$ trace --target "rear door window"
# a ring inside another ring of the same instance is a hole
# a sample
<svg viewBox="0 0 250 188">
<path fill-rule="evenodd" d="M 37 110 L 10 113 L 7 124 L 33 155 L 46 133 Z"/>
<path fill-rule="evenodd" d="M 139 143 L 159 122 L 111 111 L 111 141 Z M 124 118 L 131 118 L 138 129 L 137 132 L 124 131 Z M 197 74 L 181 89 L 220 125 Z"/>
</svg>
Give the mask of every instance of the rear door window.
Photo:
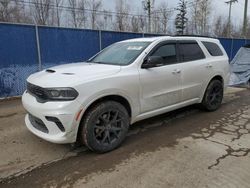
<svg viewBox="0 0 250 188">
<path fill-rule="evenodd" d="M 223 56 L 223 53 L 219 46 L 215 43 L 211 42 L 206 42 L 204 41 L 202 42 L 203 44 L 206 48 L 212 57 L 213 56 Z"/>
<path fill-rule="evenodd" d="M 190 42 L 186 41 L 187 42 L 181 42 L 179 43 L 179 47 L 180 53 L 179 51 L 180 60 L 183 62 L 198 60 L 206 58 L 203 52 L 197 42 L 195 41 Z"/>
</svg>

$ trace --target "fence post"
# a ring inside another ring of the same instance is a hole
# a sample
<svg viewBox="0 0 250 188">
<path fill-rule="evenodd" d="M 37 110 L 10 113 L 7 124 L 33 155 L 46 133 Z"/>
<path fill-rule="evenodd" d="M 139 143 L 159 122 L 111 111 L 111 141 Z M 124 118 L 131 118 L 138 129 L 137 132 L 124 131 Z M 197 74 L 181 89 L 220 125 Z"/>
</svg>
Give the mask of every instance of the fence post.
<svg viewBox="0 0 250 188">
<path fill-rule="evenodd" d="M 230 62 L 232 60 L 233 50 L 234 41 L 233 43 L 233 37 L 231 35 L 231 41 L 232 39 L 231 46 L 230 58 Z"/>
<path fill-rule="evenodd" d="M 144 39 L 144 33 L 143 31 L 142 36 Z"/>
<path fill-rule="evenodd" d="M 245 42 L 245 46 L 247 43 L 247 38 L 248 37 L 244 36 Z"/>
<path fill-rule="evenodd" d="M 102 49 L 102 32 L 103 31 L 99 30 L 99 42 L 100 52 Z"/>
<path fill-rule="evenodd" d="M 42 70 L 41 57 L 40 45 L 39 34 L 38 27 L 39 26 L 35 25 L 36 37 L 37 52 L 38 56 L 38 70 L 41 71 Z"/>
</svg>

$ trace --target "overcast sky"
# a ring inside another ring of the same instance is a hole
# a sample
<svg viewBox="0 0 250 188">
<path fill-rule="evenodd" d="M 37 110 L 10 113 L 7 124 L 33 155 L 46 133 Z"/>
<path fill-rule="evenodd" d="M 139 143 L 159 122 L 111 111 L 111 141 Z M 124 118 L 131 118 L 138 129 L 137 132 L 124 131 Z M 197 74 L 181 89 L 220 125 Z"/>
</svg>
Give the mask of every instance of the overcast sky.
<svg viewBox="0 0 250 188">
<path fill-rule="evenodd" d="M 232 22 L 236 25 L 240 24 L 241 25 L 242 23 L 244 11 L 244 4 L 245 0 L 238 0 L 238 3 L 234 3 L 232 6 Z M 228 16 L 229 7 L 230 6 L 225 3 L 226 0 L 212 0 L 212 8 L 213 6 L 212 14 L 212 18 L 218 15 L 226 16 L 225 17 L 226 20 Z M 137 12 L 142 6 L 142 1 L 140 0 L 127 0 L 127 2 L 130 6 L 132 10 L 131 11 L 132 15 L 133 13 L 137 14 Z M 158 4 L 164 1 L 167 2 L 170 8 L 174 8 L 176 7 L 179 0 L 155 0 L 156 8 Z M 114 10 L 116 0 L 103 0 L 103 4 L 104 8 Z M 249 1 L 248 8 L 248 16 L 250 16 L 250 3 Z M 192 0 L 187 0 L 188 2 L 192 2 Z"/>
</svg>

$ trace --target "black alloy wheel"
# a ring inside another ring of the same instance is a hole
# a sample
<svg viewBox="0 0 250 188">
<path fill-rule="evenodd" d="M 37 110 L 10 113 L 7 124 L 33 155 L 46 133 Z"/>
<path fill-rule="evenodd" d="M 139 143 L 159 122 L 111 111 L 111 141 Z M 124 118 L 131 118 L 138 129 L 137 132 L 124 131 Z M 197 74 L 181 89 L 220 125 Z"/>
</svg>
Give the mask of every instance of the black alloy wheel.
<svg viewBox="0 0 250 188">
<path fill-rule="evenodd" d="M 94 128 L 94 133 L 96 141 L 101 144 L 108 145 L 116 141 L 120 137 L 123 125 L 122 118 L 118 110 L 110 110 L 106 112 L 105 112 L 99 116 L 97 120 L 96 121 Z"/>
<path fill-rule="evenodd" d="M 201 104 L 202 108 L 208 111 L 214 111 L 218 109 L 221 105 L 223 98 L 223 85 L 221 81 L 219 80 L 212 80 L 209 84 L 204 95 L 203 100 Z"/>
<path fill-rule="evenodd" d="M 88 111 L 83 120 L 80 127 L 80 136 L 83 143 L 90 149 L 99 153 L 102 153 L 110 151 L 118 147 L 125 138 L 129 127 L 130 118 L 126 109 L 123 105 L 117 102 L 113 101 L 106 101 L 96 105 Z"/>
</svg>

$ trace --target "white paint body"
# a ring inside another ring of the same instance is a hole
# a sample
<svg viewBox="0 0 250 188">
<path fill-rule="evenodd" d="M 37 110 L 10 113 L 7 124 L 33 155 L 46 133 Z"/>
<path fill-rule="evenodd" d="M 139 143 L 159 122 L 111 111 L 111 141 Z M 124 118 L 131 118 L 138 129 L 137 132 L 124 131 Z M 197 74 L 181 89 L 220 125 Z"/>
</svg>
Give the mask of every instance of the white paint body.
<svg viewBox="0 0 250 188">
<path fill-rule="evenodd" d="M 223 48 L 217 39 L 194 37 L 159 37 L 155 38 L 145 38 L 128 40 L 125 42 L 132 41 L 148 41 L 152 43 L 138 56 L 134 62 L 126 66 L 109 65 L 88 63 L 79 63 L 63 65 L 51 68 L 57 72 L 52 74 L 45 71 L 38 72 L 30 76 L 26 81 L 44 88 L 49 87 L 70 87 L 78 91 L 79 95 L 75 100 L 60 102 L 58 101 L 42 103 L 37 102 L 36 98 L 25 91 L 22 98 L 23 105 L 28 112 L 41 119 L 49 130 L 49 133 L 43 133 L 32 126 L 27 115 L 25 121 L 28 129 L 36 135 L 48 141 L 56 143 L 75 143 L 81 118 L 75 120 L 78 112 L 83 109 L 79 117 L 82 117 L 87 108 L 94 102 L 103 97 L 111 95 L 117 95 L 123 97 L 128 101 L 131 108 L 131 123 L 174 110 L 182 107 L 201 102 L 205 91 L 212 78 L 216 76 L 222 76 L 225 89 L 227 86 L 230 74 L 228 58 Z M 161 42 L 171 40 L 196 40 L 205 54 L 204 59 L 182 63 L 171 64 L 165 66 L 146 69 L 141 68 L 144 59 L 151 49 Z M 224 55 L 216 57 L 212 57 L 200 41 L 209 41 L 218 44 Z M 51 116 L 56 117 L 61 121 L 65 128 L 65 132 L 61 132 L 57 126 L 52 122 L 46 120 L 45 116 Z M 62 73 L 74 73 L 74 75 L 66 75 Z"/>
</svg>

